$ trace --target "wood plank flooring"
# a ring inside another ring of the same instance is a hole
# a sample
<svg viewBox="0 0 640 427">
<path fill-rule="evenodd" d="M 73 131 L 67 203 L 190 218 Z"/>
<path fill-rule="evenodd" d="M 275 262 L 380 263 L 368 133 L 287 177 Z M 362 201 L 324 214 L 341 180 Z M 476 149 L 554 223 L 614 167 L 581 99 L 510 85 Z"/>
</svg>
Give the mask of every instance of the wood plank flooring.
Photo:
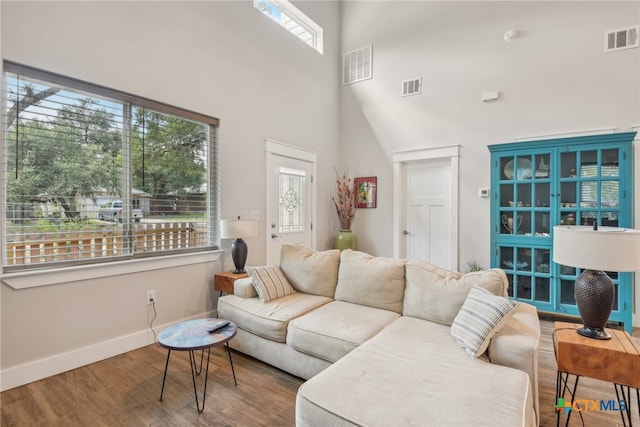
<svg viewBox="0 0 640 427">
<path fill-rule="evenodd" d="M 199 415 L 196 410 L 187 352 L 172 352 L 163 402 L 159 401 L 166 351 L 155 344 L 87 366 L 0 393 L 1 426 L 255 426 L 295 426 L 295 394 L 302 380 L 237 352 L 233 352 L 234 365 L 239 385 L 234 386 L 226 352 L 222 347 L 213 348 L 205 410 Z M 556 424 L 555 399 L 556 367 L 551 338 L 553 321 L 541 320 L 542 337 L 540 355 L 540 390 L 541 427 L 552 426 Z M 570 426 L 610 426 L 623 425 L 618 412 L 582 412 L 584 423 L 575 412 L 572 416 Z M 616 399 L 613 386 L 605 382 L 583 378 L 577 393 L 580 399 Z M 640 425 L 637 408 L 634 399 L 633 422 Z M 633 336 L 640 336 L 640 330 L 635 330 Z"/>
</svg>

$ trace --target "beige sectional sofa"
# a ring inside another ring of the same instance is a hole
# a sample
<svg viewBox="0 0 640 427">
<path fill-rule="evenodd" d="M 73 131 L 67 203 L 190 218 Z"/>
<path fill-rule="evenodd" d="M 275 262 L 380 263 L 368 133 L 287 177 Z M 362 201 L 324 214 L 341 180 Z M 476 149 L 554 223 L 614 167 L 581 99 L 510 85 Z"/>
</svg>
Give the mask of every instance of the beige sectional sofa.
<svg viewBox="0 0 640 427">
<path fill-rule="evenodd" d="M 452 328 L 458 331 L 464 310 L 472 306 L 471 295 L 488 294 L 477 286 L 495 295 L 506 296 L 508 281 L 501 269 L 464 274 L 448 271 L 424 262 L 376 257 L 357 251 L 315 251 L 299 246 L 283 246 L 280 267 L 275 267 L 294 292 L 264 303 L 259 297 L 254 283 L 262 284 L 257 271 L 255 277 L 235 281 L 234 294 L 220 297 L 217 316 L 236 322 L 239 334 L 229 343 L 233 348 L 307 380 L 299 389 L 296 402 L 296 424 L 300 426 L 534 426 L 538 424 L 538 367 L 539 324 L 535 307 L 489 296 L 515 306 L 501 322 L 500 330 L 488 341 L 488 348 L 478 357 L 472 357 Z M 475 316 L 474 310 L 466 310 L 467 315 Z"/>
</svg>

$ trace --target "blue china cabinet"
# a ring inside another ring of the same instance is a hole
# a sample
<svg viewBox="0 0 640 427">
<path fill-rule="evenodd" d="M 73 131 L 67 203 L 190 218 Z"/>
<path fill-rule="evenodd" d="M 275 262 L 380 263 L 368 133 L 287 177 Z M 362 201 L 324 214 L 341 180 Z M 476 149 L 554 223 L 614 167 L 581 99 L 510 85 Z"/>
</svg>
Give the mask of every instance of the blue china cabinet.
<svg viewBox="0 0 640 427">
<path fill-rule="evenodd" d="M 509 294 L 513 299 L 532 304 L 541 312 L 579 316 L 573 294 L 574 282 L 581 269 L 553 263 L 552 233 L 554 225 L 591 225 L 595 222 L 602 226 L 633 227 L 633 166 L 632 143 L 636 132 L 621 133 L 561 138 L 490 145 L 491 165 L 491 266 L 505 269 L 509 282 Z M 609 320 L 623 324 L 625 329 L 631 333 L 633 297 L 631 273 L 608 272 L 616 287 L 616 298 Z"/>
</svg>

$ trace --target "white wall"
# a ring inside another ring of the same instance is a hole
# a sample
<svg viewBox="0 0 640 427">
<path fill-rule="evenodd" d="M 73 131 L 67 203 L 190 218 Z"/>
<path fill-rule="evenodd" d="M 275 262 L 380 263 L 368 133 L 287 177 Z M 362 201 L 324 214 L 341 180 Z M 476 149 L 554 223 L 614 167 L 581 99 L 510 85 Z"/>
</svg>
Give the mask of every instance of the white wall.
<svg viewBox="0 0 640 427">
<path fill-rule="evenodd" d="M 639 2 L 343 2 L 342 15 L 342 51 L 374 44 L 373 79 L 341 88 L 341 140 L 351 169 L 390 177 L 393 151 L 461 144 L 462 155 L 460 165 L 461 177 L 461 261 L 473 258 L 489 265 L 489 200 L 477 198 L 477 188 L 489 186 L 490 174 L 488 144 L 512 141 L 518 137 L 611 128 L 626 131 L 640 122 L 640 81 L 640 49 L 633 49 L 611 53 L 603 53 L 603 34 L 605 30 L 638 24 L 640 17 Z M 404 98 L 400 96 L 401 81 L 418 76 L 423 78 L 422 95 Z M 375 253 L 391 254 L 388 236 L 369 248 Z M 481 93 L 495 90 L 502 92 L 499 101 L 481 103 Z M 355 220 L 355 230 L 380 229 L 377 219 L 369 222 Z M 391 198 L 386 198 L 377 205 L 386 212 L 380 219 L 388 224 Z M 511 28 L 521 35 L 507 43 L 502 35 Z M 371 158 L 360 154 L 372 152 L 381 151 Z"/>
<path fill-rule="evenodd" d="M 220 118 L 222 201 L 222 218 L 233 218 L 249 210 L 259 210 L 265 218 L 265 138 L 269 138 L 318 152 L 318 175 L 331 176 L 338 161 L 338 79 L 339 5 L 334 2 L 303 2 L 297 6 L 324 28 L 324 55 L 319 54 L 254 9 L 251 1 L 216 2 L 55 2 L 1 2 L 2 58 L 124 91 Z M 158 326 L 212 312 L 218 303 L 216 293 L 211 290 L 213 272 L 223 269 L 219 262 L 208 262 L 18 290 L 6 285 L 6 274 L 2 283 L 1 339 L 3 387 L 13 386 L 26 371 L 41 371 L 43 375 L 107 355 L 111 349 L 141 345 L 150 339 L 146 331 L 150 317 L 144 298 L 146 289 L 157 290 Z M 318 247 L 326 248 L 333 234 L 330 225 L 333 214 L 327 201 L 333 189 L 332 182 L 319 178 Z M 249 264 L 260 264 L 265 260 L 264 227 L 259 227 L 260 236 L 249 240 Z"/>
<path fill-rule="evenodd" d="M 377 209 L 358 210 L 354 226 L 363 250 L 390 257 L 393 253 L 391 180 L 392 176 L 392 152 L 460 144 L 460 269 L 472 258 L 489 267 L 489 199 L 477 197 L 478 188 L 490 186 L 489 144 L 510 142 L 519 137 L 586 131 L 606 128 L 627 131 L 640 124 L 640 48 L 603 53 L 604 31 L 640 24 L 640 2 L 599 2 L 435 2 L 347 1 L 342 3 L 342 52 L 373 44 L 373 79 L 341 88 L 341 126 L 342 156 L 351 171 L 377 176 L 381 190 Z M 422 95 L 400 97 L 401 81 L 422 76 Z M 499 101 L 481 103 L 481 93 L 498 90 L 501 94 Z M 518 31 L 520 37 L 507 43 L 502 36 L 509 29 Z M 635 186 L 640 188 L 639 175 L 636 171 Z M 636 213 L 636 227 L 640 223 Z"/>
</svg>

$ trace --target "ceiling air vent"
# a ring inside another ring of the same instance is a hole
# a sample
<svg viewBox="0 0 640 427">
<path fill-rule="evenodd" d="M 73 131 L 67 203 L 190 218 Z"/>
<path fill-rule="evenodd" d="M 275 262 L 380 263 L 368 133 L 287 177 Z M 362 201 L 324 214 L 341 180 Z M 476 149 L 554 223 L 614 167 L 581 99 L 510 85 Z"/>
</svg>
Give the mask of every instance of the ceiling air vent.
<svg viewBox="0 0 640 427">
<path fill-rule="evenodd" d="M 605 52 L 631 48 L 637 48 L 639 45 L 639 40 L 640 26 L 634 26 L 615 30 L 610 30 L 605 32 Z"/>
<path fill-rule="evenodd" d="M 421 77 L 408 80 L 402 82 L 402 96 L 407 96 L 420 94 L 422 85 L 421 84 Z"/>
<path fill-rule="evenodd" d="M 372 78 L 372 44 L 364 47 L 344 53 L 343 56 L 343 86 Z"/>
</svg>

